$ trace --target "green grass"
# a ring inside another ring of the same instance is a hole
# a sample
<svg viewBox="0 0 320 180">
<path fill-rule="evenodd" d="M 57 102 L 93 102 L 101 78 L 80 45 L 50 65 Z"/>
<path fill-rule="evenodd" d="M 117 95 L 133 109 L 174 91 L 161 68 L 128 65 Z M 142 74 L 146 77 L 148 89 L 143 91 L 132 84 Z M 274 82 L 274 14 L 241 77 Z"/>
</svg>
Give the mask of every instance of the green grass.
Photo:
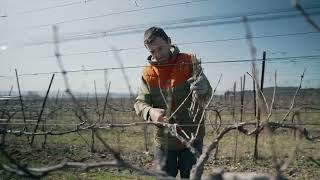
<svg viewBox="0 0 320 180">
<path fill-rule="evenodd" d="M 81 131 L 80 135 L 76 133 L 68 134 L 61 136 L 49 136 L 47 140 L 47 145 L 45 149 L 40 148 L 44 139 L 41 135 L 35 139 L 35 147 L 32 148 L 28 145 L 26 136 L 19 137 L 8 135 L 6 141 L 7 146 L 5 149 L 9 152 L 12 157 L 16 159 L 21 163 L 27 164 L 31 167 L 37 167 L 57 164 L 65 160 L 72 161 L 95 162 L 112 160 L 110 153 L 105 151 L 101 143 L 96 139 L 95 148 L 97 152 L 90 152 L 91 140 L 91 130 L 87 131 Z M 209 174 L 214 168 L 222 168 L 226 171 L 237 172 L 246 172 L 253 171 L 270 173 L 274 173 L 271 158 L 272 154 L 270 149 L 273 149 L 278 158 L 279 162 L 286 160 L 294 147 L 296 141 L 291 130 L 278 129 L 273 134 L 273 139 L 274 147 L 270 146 L 269 136 L 265 133 L 260 134 L 258 149 L 260 158 L 255 162 L 252 157 L 254 148 L 254 136 L 238 135 L 237 161 L 233 163 L 233 158 L 235 151 L 235 131 L 226 134 L 219 143 L 218 159 L 213 158 L 213 152 L 205 166 L 205 174 Z M 151 168 L 152 156 L 144 154 L 145 149 L 143 132 L 142 127 L 127 128 L 106 130 L 99 130 L 102 137 L 112 148 L 120 151 L 124 159 L 140 167 Z M 308 157 L 312 157 L 320 162 L 320 143 L 312 142 L 302 138 L 296 158 L 285 173 L 289 179 L 317 179 L 320 175 L 319 167 L 309 160 Z M 78 169 L 70 169 L 53 172 L 43 179 L 147 179 L 145 180 L 154 179 L 153 177 L 141 176 L 136 173 L 126 169 L 110 168 L 102 167 L 83 172 Z M 124 113 L 114 112 L 113 116 L 118 120 L 113 123 L 120 123 L 137 121 L 141 121 L 136 117 L 132 119 L 132 113 Z M 57 123 L 66 124 L 79 123 L 73 113 L 69 112 L 64 114 L 60 114 Z M 304 123 L 319 123 L 320 113 L 310 113 L 306 114 L 302 111 L 300 115 Z M 204 140 L 204 150 L 215 137 L 212 127 L 208 125 L 207 134 Z M 234 119 L 229 112 L 224 112 L 222 118 L 222 123 L 233 123 Z M 148 147 L 152 154 L 153 138 L 153 128 L 149 127 Z M 21 178 L 0 170 L 0 176 L 6 179 L 19 179 Z M 319 126 L 305 126 L 314 134 L 319 133 Z M 284 115 L 285 111 L 280 110 L 274 116 L 272 120 L 276 121 Z M 246 114 L 242 121 L 251 121 L 255 119 L 252 114 Z M 53 130 L 60 131 L 71 128 L 66 126 L 59 126 Z M 0 156 L 1 163 L 8 163 L 4 157 Z M 93 113 L 89 115 L 93 119 L 97 119 L 97 115 Z M 213 112 L 210 116 L 212 122 L 214 122 L 215 116 Z M 15 126 L 14 129 L 22 129 L 22 126 Z M 239 113 L 237 112 L 236 120 L 240 119 Z M 106 119 L 111 122 L 109 114 Z M 32 125 L 28 127 L 32 130 Z"/>
</svg>

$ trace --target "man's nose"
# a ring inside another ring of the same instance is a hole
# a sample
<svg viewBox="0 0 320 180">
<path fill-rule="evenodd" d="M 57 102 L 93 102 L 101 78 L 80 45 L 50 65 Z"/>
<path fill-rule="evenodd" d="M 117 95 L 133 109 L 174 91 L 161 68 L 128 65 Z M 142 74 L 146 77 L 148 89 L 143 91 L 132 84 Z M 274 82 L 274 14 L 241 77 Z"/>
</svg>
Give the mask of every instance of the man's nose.
<svg viewBox="0 0 320 180">
<path fill-rule="evenodd" d="M 155 56 L 157 60 L 158 59 L 162 57 L 161 53 L 157 52 L 155 52 Z"/>
</svg>

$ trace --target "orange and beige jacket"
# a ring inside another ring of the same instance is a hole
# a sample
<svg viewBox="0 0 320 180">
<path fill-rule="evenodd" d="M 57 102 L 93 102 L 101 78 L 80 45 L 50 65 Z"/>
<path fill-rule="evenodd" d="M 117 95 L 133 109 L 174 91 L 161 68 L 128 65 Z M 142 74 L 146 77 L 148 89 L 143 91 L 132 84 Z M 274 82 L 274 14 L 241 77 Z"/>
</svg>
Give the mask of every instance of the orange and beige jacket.
<svg viewBox="0 0 320 180">
<path fill-rule="evenodd" d="M 192 75 L 192 64 L 195 59 L 195 57 L 191 54 L 180 53 L 178 47 L 174 46 L 171 48 L 172 56 L 165 64 L 159 64 L 150 56 L 148 57 L 149 65 L 144 68 L 141 83 L 134 107 L 137 114 L 145 120 L 149 120 L 149 110 L 152 108 L 161 108 L 167 110 L 166 114 L 169 115 L 176 110 L 176 109 L 188 95 L 190 91 L 190 85 L 187 81 Z M 196 134 L 197 126 L 202 114 L 202 109 L 198 112 L 195 118 L 191 117 L 189 110 L 192 100 L 191 95 L 183 105 L 175 114 L 169 123 L 177 123 L 191 138 L 191 133 Z M 186 147 L 175 137 L 166 131 L 164 127 L 157 127 L 155 134 L 155 145 L 161 148 L 172 150 L 180 150 Z M 198 133 L 197 139 L 202 140 L 205 134 L 204 119 Z M 208 80 L 205 77 L 205 79 L 209 85 L 210 89 L 205 96 L 210 97 L 212 90 Z M 169 110 L 167 109 L 166 102 L 171 101 Z M 182 133 L 178 131 L 181 136 L 185 137 Z M 168 96 L 172 96 L 169 99 Z M 203 99 L 209 99 L 208 97 Z"/>
</svg>

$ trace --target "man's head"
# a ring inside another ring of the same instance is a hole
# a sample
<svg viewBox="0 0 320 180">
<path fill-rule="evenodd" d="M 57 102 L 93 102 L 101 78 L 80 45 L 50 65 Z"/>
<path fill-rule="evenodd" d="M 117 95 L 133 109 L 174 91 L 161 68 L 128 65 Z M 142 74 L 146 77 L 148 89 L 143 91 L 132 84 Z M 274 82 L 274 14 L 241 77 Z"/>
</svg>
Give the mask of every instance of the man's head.
<svg viewBox="0 0 320 180">
<path fill-rule="evenodd" d="M 152 28 L 147 29 L 144 34 L 144 42 L 145 46 L 151 54 L 154 59 L 155 59 L 159 62 L 163 62 L 167 60 L 171 57 L 171 53 L 170 49 L 171 47 L 171 40 L 164 31 L 164 30 L 158 27 L 150 27 Z"/>
</svg>

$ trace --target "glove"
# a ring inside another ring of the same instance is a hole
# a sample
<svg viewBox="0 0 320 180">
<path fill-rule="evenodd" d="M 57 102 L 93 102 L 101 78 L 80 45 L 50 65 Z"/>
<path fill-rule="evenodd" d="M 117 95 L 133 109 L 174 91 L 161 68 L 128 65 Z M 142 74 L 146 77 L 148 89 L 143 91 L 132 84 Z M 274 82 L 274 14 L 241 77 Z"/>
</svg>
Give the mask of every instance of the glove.
<svg viewBox="0 0 320 180">
<path fill-rule="evenodd" d="M 203 95 L 207 93 L 209 89 L 208 83 L 207 82 L 204 76 L 200 75 L 199 77 L 195 79 L 196 78 L 192 77 L 187 80 L 190 84 L 190 90 L 194 92 L 195 94 L 199 95 Z"/>
<path fill-rule="evenodd" d="M 153 122 L 165 122 L 165 118 L 164 117 L 165 111 L 164 109 L 156 108 L 151 108 L 149 111 L 149 116 Z"/>
</svg>

